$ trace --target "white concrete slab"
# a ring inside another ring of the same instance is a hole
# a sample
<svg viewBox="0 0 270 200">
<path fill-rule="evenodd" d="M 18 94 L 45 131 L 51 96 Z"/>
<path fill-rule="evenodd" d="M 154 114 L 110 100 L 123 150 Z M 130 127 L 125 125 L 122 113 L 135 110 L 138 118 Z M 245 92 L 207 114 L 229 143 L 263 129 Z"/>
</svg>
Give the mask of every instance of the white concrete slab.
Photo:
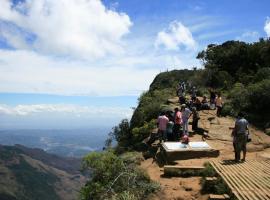
<svg viewBox="0 0 270 200">
<path fill-rule="evenodd" d="M 197 148 L 201 149 L 208 148 L 206 149 L 212 148 L 205 142 L 189 142 L 189 147 L 190 145 L 191 149 L 199 149 Z"/>
<path fill-rule="evenodd" d="M 164 146 L 169 150 L 174 150 L 185 149 L 189 147 L 185 144 L 180 143 L 182 142 L 164 142 Z"/>
</svg>

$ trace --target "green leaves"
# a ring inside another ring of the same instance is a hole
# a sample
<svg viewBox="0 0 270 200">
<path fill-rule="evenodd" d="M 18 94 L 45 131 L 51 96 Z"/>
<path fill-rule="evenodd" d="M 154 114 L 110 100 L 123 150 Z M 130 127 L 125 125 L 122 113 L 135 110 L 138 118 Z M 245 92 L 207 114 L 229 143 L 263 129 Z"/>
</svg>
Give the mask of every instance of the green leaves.
<svg viewBox="0 0 270 200">
<path fill-rule="evenodd" d="M 133 199 L 141 199 L 157 189 L 158 189 L 158 185 L 152 182 L 148 176 L 141 170 L 137 167 L 139 159 L 140 159 L 137 153 L 127 153 L 120 156 L 116 155 L 111 151 L 106 151 L 102 152 L 94 152 L 87 155 L 83 160 L 83 170 L 90 170 L 91 175 L 87 183 L 81 190 L 81 200 L 100 199 Z"/>
</svg>

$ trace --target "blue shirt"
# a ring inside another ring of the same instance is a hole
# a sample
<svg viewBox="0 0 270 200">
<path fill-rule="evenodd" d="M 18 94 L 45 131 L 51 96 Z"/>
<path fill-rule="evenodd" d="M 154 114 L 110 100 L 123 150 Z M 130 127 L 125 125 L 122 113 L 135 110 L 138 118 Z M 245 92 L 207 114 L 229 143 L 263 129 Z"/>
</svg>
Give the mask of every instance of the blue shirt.
<svg viewBox="0 0 270 200">
<path fill-rule="evenodd" d="M 246 119 L 242 118 L 238 119 L 237 119 L 235 123 L 236 133 L 239 134 L 245 134 L 248 128 L 248 121 Z"/>
</svg>

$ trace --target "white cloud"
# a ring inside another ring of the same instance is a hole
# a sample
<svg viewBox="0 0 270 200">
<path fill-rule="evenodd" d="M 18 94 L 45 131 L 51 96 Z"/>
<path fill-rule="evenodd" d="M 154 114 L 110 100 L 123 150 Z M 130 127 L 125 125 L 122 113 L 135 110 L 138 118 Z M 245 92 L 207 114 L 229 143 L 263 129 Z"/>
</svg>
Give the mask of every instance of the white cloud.
<svg viewBox="0 0 270 200">
<path fill-rule="evenodd" d="M 190 68 L 198 63 L 195 58 L 196 51 L 186 51 L 186 49 L 194 48 L 196 44 L 189 29 L 179 22 L 171 22 L 169 29 L 162 31 L 168 41 L 165 45 L 176 45 L 176 48 L 185 47 L 184 51 L 179 51 L 181 55 L 172 54 L 178 52 L 170 52 L 163 49 L 152 51 L 153 42 L 156 36 L 146 37 L 136 34 L 126 40 L 122 37 L 128 33 L 132 23 L 126 14 L 117 12 L 115 6 L 110 9 L 106 9 L 100 0 L 27 0 L 20 3 L 11 9 L 11 1 L 5 0 L 0 0 L 1 7 L 0 18 L 0 37 L 6 38 L 10 45 L 15 46 L 15 50 L 0 49 L 0 92 L 70 95 L 104 96 L 139 95 L 142 91 L 147 90 L 155 75 L 167 68 Z M 117 54 L 123 47 L 128 50 L 123 54 Z M 156 41 L 156 45 L 164 45 L 162 39 Z M 105 55 L 102 59 L 97 57 Z"/>
<path fill-rule="evenodd" d="M 42 56 L 36 53 L 22 50 L 12 51 L 0 50 L 0 92 L 19 93 L 43 93 L 52 94 L 75 95 L 105 96 L 126 95 L 139 95 L 142 91 L 147 89 L 154 77 L 160 70 L 153 68 L 143 69 L 133 67 L 137 62 L 145 63 L 144 57 L 141 61 L 139 59 L 128 64 L 128 60 L 115 59 L 109 60 L 105 60 L 101 63 L 82 62 L 52 58 L 47 56 Z"/>
<path fill-rule="evenodd" d="M 168 50 L 179 50 L 181 46 L 185 47 L 187 49 L 193 49 L 196 47 L 196 43 L 194 39 L 190 30 L 180 22 L 174 21 L 170 23 L 169 28 L 166 29 L 158 33 L 155 43 L 155 45 L 156 47 L 163 46 Z"/>
<path fill-rule="evenodd" d="M 116 54 L 123 51 L 121 38 L 126 34 L 129 33 L 129 29 L 132 24 L 128 15 L 111 10 L 107 9 L 100 0 L 32 0 L 21 1 L 16 6 L 12 5 L 12 1 L 6 0 L 0 0 L 1 8 L 0 17 L 0 21 L 5 22 L 0 24 L 4 30 L 0 32 L 0 36 L 4 37 L 14 48 L 22 49 L 31 48 L 39 52 L 71 57 L 87 59 L 101 57 L 107 54 Z"/>
<path fill-rule="evenodd" d="M 74 128 L 82 128 L 105 127 L 109 127 L 114 125 L 118 123 L 121 119 L 126 118 L 130 119 L 133 111 L 131 108 L 120 106 L 101 106 L 97 107 L 93 106 L 83 106 L 71 104 L 43 104 L 23 105 L 11 106 L 4 104 L 0 104 L 0 119 L 1 121 L 0 128 L 5 129 L 29 129 L 27 128 L 34 129 L 57 129 L 61 128 L 65 129 Z"/>
<path fill-rule="evenodd" d="M 267 34 L 268 37 L 270 37 L 270 19 L 268 16 L 267 19 L 265 23 L 264 29 Z"/>
<path fill-rule="evenodd" d="M 244 41 L 249 42 L 253 42 L 258 41 L 260 35 L 259 34 L 257 31 L 248 31 L 244 32 L 241 36 L 236 37 L 236 40 Z"/>
<path fill-rule="evenodd" d="M 125 117 L 130 118 L 133 112 L 131 108 L 119 107 L 105 107 L 83 106 L 68 104 L 44 104 L 22 105 L 18 105 L 13 107 L 4 104 L 0 104 L 0 114 L 4 115 L 2 114 L 13 116 L 41 115 L 53 116 L 51 115 L 54 114 L 60 114 L 64 116 L 66 114 L 72 115 L 76 117 L 93 117 L 98 116 L 98 118 L 102 118 L 104 117 L 108 118 L 121 117 Z"/>
</svg>

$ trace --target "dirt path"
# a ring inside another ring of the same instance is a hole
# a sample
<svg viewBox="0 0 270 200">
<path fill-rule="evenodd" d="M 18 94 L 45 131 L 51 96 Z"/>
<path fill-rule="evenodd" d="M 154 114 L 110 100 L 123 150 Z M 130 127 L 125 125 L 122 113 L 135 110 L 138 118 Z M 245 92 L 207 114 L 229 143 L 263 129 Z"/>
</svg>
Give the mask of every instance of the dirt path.
<svg viewBox="0 0 270 200">
<path fill-rule="evenodd" d="M 152 180 L 159 182 L 161 186 L 161 190 L 156 194 L 152 195 L 149 199 L 158 200 L 180 200 L 193 199 L 204 200 L 208 199 L 208 195 L 202 195 L 200 192 L 201 188 L 200 181 L 200 177 L 191 177 L 187 178 L 179 177 L 173 177 L 169 178 L 163 176 L 163 167 L 159 167 L 159 165 L 152 159 L 154 158 L 150 158 L 141 162 L 141 167 L 146 170 Z M 199 166 L 204 164 L 204 163 L 213 159 L 223 160 L 226 159 L 234 159 L 234 154 L 232 145 L 231 130 L 228 128 L 234 126 L 234 119 L 229 117 L 224 117 L 218 118 L 215 114 L 216 110 L 212 110 L 208 111 L 200 111 L 200 116 L 199 127 L 203 129 L 208 132 L 210 138 L 206 141 L 211 147 L 220 151 L 219 157 L 215 158 L 200 158 L 184 160 L 180 160 L 176 161 L 178 165 L 193 165 Z M 251 127 L 250 130 L 252 142 L 248 143 L 247 148 L 247 159 L 261 158 L 270 159 L 270 137 L 261 131 Z M 202 139 L 201 135 L 195 134 L 189 139 L 192 141 L 201 141 Z M 175 106 L 172 103 L 171 106 Z"/>
</svg>

